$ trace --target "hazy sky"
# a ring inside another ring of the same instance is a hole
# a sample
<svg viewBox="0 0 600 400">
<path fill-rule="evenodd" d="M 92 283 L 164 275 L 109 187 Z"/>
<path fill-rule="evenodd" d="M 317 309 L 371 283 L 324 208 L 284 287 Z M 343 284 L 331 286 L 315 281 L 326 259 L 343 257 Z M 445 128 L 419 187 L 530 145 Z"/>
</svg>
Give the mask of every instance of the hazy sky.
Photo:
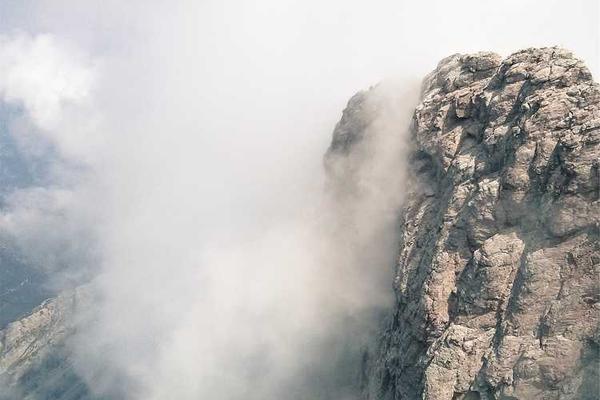
<svg viewBox="0 0 600 400">
<path fill-rule="evenodd" d="M 0 1 L 0 100 L 22 111 L 8 126 L 25 153 L 35 155 L 46 150 L 38 144 L 47 143 L 55 152 L 50 184 L 15 192 L 13 205 L 0 222 L 30 251 L 45 259 L 84 237 L 91 248 L 71 250 L 97 253 L 95 286 L 102 296 L 95 327 L 80 339 L 78 366 L 85 377 L 108 370 L 106 381 L 93 380 L 95 391 L 123 388 L 131 399 L 197 398 L 236 399 L 271 399 L 309 379 L 305 373 L 324 359 L 338 356 L 321 352 L 342 327 L 358 330 L 371 320 L 363 315 L 387 302 L 392 288 L 380 278 L 392 271 L 393 244 L 388 235 L 394 207 L 402 198 L 401 160 L 390 160 L 389 148 L 402 155 L 402 140 L 414 102 L 413 93 L 420 79 L 443 57 L 457 52 L 494 51 L 506 55 L 523 47 L 561 45 L 583 58 L 596 77 L 600 74 L 599 6 L 597 1 L 342 1 L 272 0 L 268 1 L 8 0 Z M 363 160 L 369 172 L 358 177 L 365 186 L 361 197 L 332 205 L 322 194 L 322 156 L 348 97 L 384 79 L 395 82 L 397 101 L 379 125 L 384 142 L 373 143 L 374 160 Z M 79 267 L 73 260 L 69 274 Z"/>
</svg>

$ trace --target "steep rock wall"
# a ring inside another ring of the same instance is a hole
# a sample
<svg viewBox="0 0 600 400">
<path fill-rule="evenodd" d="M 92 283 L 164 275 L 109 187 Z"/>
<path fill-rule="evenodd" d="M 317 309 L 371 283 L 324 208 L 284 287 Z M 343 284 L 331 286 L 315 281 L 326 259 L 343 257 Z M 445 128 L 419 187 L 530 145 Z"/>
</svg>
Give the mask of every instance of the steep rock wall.
<svg viewBox="0 0 600 400">
<path fill-rule="evenodd" d="M 596 399 L 599 395 L 598 385 L 600 244 L 599 239 L 600 209 L 600 91 L 587 68 L 569 52 L 555 47 L 522 50 L 503 60 L 493 52 L 451 56 L 443 60 L 424 81 L 422 97 L 414 115 L 409 192 L 402 214 L 401 244 L 394 284 L 396 295 L 396 310 L 369 367 L 368 399 Z"/>
</svg>

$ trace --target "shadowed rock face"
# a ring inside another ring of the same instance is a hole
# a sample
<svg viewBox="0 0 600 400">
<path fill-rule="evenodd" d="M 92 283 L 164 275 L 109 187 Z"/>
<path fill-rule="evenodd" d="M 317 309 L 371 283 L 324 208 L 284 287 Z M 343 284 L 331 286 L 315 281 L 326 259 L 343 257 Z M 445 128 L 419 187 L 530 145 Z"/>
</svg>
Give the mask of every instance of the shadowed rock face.
<svg viewBox="0 0 600 400">
<path fill-rule="evenodd" d="M 424 81 L 421 101 L 414 114 L 409 193 L 402 214 L 401 244 L 394 284 L 397 298 L 396 310 L 369 368 L 368 399 L 598 399 L 599 326 L 600 218 L 600 89 L 583 63 L 559 47 L 522 50 L 503 60 L 494 53 L 448 56 Z"/>
</svg>

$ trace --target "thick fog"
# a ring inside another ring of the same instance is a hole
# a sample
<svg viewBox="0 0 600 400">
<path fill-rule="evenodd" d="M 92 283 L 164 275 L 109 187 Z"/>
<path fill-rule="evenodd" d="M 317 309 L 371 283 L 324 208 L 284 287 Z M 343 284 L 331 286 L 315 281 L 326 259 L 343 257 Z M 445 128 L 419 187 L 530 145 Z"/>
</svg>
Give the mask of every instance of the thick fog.
<svg viewBox="0 0 600 400">
<path fill-rule="evenodd" d="M 504 55 L 524 47 L 561 45 L 583 58 L 596 77 L 600 72 L 599 6 L 595 1 L 318 1 L 268 0 L 254 1 L 26 0 L 0 2 L 0 96 L 3 120 L 0 128 L 9 134 L 25 164 L 35 166 L 32 179 L 2 189 L 1 237 L 27 255 L 28 263 L 47 272 L 54 291 L 90 281 L 97 298 L 88 322 L 71 341 L 77 371 L 96 394 L 128 399 L 353 399 L 360 384 L 361 350 L 372 345 L 379 324 L 391 304 L 397 215 L 405 186 L 405 144 L 421 78 L 443 57 L 457 52 L 494 51 Z M 354 93 L 378 83 L 371 99 L 379 111 L 361 151 L 334 163 L 349 175 L 342 191 L 326 176 L 322 159 L 345 104 Z"/>
</svg>

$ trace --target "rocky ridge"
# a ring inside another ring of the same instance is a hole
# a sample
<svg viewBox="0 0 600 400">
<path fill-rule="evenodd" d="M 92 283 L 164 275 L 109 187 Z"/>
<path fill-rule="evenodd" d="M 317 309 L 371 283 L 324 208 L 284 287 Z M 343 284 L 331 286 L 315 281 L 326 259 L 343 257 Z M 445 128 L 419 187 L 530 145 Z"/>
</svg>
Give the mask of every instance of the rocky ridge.
<svg viewBox="0 0 600 400">
<path fill-rule="evenodd" d="M 414 114 L 409 192 L 402 213 L 401 241 L 395 280 L 396 303 L 394 315 L 368 368 L 369 379 L 365 391 L 368 399 L 417 399 L 440 400 L 477 399 L 596 399 L 599 395 L 600 254 L 600 88 L 582 62 L 561 48 L 534 48 L 520 51 L 504 59 L 490 52 L 446 57 L 424 81 L 421 101 Z M 361 115 L 355 110 L 346 114 Z"/>
<path fill-rule="evenodd" d="M 0 400 L 39 400 L 44 399 L 81 400 L 91 398 L 86 384 L 78 377 L 73 368 L 71 355 L 65 341 L 75 331 L 77 324 L 76 311 L 81 308 L 89 309 L 91 305 L 90 290 L 86 285 L 76 289 L 64 292 L 57 297 L 47 300 L 35 309 L 27 316 L 10 324 L 0 332 Z"/>
</svg>

